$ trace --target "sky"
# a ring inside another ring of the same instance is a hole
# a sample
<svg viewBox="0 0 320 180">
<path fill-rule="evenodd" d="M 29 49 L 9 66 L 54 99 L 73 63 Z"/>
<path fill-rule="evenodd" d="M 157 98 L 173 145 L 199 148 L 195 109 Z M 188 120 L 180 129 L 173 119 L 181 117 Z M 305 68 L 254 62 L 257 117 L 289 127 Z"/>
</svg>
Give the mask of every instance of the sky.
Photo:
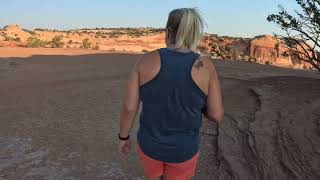
<svg viewBox="0 0 320 180">
<path fill-rule="evenodd" d="M 27 29 L 44 28 L 64 30 L 80 28 L 111 27 L 149 27 L 164 28 L 170 11 L 176 8 L 189 7 L 197 7 L 200 11 L 206 23 L 205 31 L 213 34 L 241 37 L 252 37 L 263 34 L 280 33 L 280 28 L 276 25 L 266 20 L 267 15 L 278 12 L 278 4 L 281 4 L 290 11 L 296 10 L 295 0 L 111 0 L 16 0 L 3 0 L 0 5 L 0 27 L 10 24 L 17 24 Z"/>
</svg>

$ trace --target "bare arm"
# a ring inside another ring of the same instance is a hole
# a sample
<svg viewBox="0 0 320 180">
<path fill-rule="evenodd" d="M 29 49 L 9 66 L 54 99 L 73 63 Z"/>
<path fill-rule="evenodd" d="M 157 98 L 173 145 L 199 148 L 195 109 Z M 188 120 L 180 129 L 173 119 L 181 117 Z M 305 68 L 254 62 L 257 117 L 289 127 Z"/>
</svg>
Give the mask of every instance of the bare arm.
<svg viewBox="0 0 320 180">
<path fill-rule="evenodd" d="M 137 63 L 136 63 L 132 70 L 130 74 L 129 79 L 127 86 L 127 89 L 125 101 L 124 101 L 120 117 L 120 136 L 122 137 L 126 137 L 129 135 L 130 131 L 131 130 L 134 123 L 135 117 L 137 113 L 139 106 L 139 98 L 140 100 L 139 93 L 139 77 L 138 66 L 139 62 Z"/>
<path fill-rule="evenodd" d="M 209 66 L 209 77 L 210 75 L 209 82 L 208 90 L 207 103 L 207 107 L 205 115 L 208 119 L 216 122 L 219 124 L 220 124 L 223 118 L 224 110 L 222 100 L 221 89 L 220 84 L 217 73 L 213 64 L 210 61 Z"/>
</svg>

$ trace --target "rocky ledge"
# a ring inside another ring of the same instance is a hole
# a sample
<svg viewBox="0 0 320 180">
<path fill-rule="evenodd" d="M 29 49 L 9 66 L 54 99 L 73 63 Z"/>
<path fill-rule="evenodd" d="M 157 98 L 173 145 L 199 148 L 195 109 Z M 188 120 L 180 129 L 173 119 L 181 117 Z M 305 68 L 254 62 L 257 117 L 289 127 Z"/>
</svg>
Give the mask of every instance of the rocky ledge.
<svg viewBox="0 0 320 180">
<path fill-rule="evenodd" d="M 234 83 L 230 86 L 224 86 L 225 90 L 225 94 L 229 94 L 225 98 L 227 111 L 224 122 L 219 130 L 218 142 L 219 154 L 219 180 L 229 180 L 233 179 L 242 180 L 287 180 L 296 179 L 313 180 L 320 179 L 320 86 L 320 79 L 309 78 L 304 77 L 280 76 L 278 77 L 270 77 L 255 79 L 249 81 L 237 80 L 240 83 Z"/>
</svg>

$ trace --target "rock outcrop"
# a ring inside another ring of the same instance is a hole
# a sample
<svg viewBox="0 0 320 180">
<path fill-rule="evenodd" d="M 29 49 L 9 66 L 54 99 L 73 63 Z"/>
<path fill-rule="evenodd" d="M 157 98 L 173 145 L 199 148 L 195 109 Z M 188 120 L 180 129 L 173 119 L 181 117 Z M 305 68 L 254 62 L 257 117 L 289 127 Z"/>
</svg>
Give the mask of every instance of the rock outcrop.
<svg viewBox="0 0 320 180">
<path fill-rule="evenodd" d="M 249 56 L 254 59 L 258 62 L 264 64 L 271 64 L 282 67 L 286 67 L 310 69 L 311 65 L 308 64 L 302 61 L 301 61 L 294 57 L 289 55 L 290 54 L 288 50 L 282 41 L 273 37 L 274 36 L 265 35 L 263 36 L 258 36 L 251 40 L 250 45 L 250 52 Z"/>
<path fill-rule="evenodd" d="M 251 39 L 247 38 L 220 37 L 215 35 L 206 34 L 200 46 L 202 51 L 209 51 L 213 59 L 224 59 L 241 60 L 254 62 L 262 64 L 275 65 L 275 66 L 291 68 L 304 69 L 310 69 L 313 67 L 311 65 L 294 57 L 290 55 L 289 50 L 281 40 L 269 35 L 264 35 L 255 37 Z"/>
<path fill-rule="evenodd" d="M 238 99 L 243 98 L 246 103 L 234 103 L 227 105 L 227 112 L 224 122 L 219 130 L 218 145 L 220 153 L 220 157 L 219 180 L 290 180 L 295 179 L 300 180 L 316 180 L 320 179 L 320 95 L 319 97 L 320 86 L 314 86 L 320 83 L 319 79 L 291 77 L 269 77 L 251 81 L 246 83 L 242 82 L 237 85 L 225 89 L 228 94 L 233 93 L 237 93 L 242 96 L 231 102 L 239 102 Z M 232 100 L 226 97 L 227 102 Z"/>
<path fill-rule="evenodd" d="M 28 31 L 24 30 L 18 25 L 9 25 L 4 27 L 4 32 L 5 32 L 4 34 L 9 38 L 13 40 L 20 41 L 21 41 L 25 42 L 31 35 Z"/>
<path fill-rule="evenodd" d="M 10 47 L 15 46 L 22 46 L 27 47 L 27 39 L 31 36 L 38 38 L 43 42 L 41 47 L 45 47 L 50 48 L 52 43 L 53 38 L 57 36 L 61 37 L 62 48 L 82 48 L 82 43 L 84 39 L 88 39 L 91 49 L 95 49 L 112 51 L 131 52 L 145 52 L 160 48 L 165 46 L 164 37 L 164 33 L 162 30 L 147 28 L 139 28 L 135 29 L 133 28 L 125 29 L 127 28 L 109 29 L 105 28 L 97 29 L 89 29 L 77 30 L 63 31 L 44 29 L 35 29 L 31 31 L 22 29 L 19 25 L 8 25 L 2 30 L 0 30 L 0 43 L 3 47 L 6 44 L 10 44 L 9 48 Z M 5 41 L 9 42 L 11 43 L 1 43 Z"/>
</svg>

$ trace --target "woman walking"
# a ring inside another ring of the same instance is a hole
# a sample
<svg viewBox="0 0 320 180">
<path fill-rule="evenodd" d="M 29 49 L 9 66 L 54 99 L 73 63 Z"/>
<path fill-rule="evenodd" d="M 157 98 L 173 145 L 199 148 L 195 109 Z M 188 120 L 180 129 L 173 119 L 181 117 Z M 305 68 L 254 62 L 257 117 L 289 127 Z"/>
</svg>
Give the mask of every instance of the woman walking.
<svg viewBox="0 0 320 180">
<path fill-rule="evenodd" d="M 185 8 L 181 9 L 176 9 L 170 12 L 166 28 L 166 47 L 144 54 L 140 60 L 136 63 L 131 72 L 128 84 L 127 95 L 120 118 L 119 151 L 123 157 L 131 149 L 131 145 L 129 133 L 133 125 L 140 101 L 143 105 L 140 117 L 140 125 L 137 136 L 138 143 L 137 148 L 140 160 L 143 167 L 146 178 L 150 180 L 187 180 L 194 176 L 197 162 L 199 155 L 199 147 L 200 139 L 199 130 L 202 123 L 202 114 L 210 120 L 220 123 L 223 117 L 223 109 L 220 86 L 216 71 L 209 57 L 201 56 L 195 52 L 203 31 L 204 22 L 197 10 L 193 8 Z"/>
</svg>

